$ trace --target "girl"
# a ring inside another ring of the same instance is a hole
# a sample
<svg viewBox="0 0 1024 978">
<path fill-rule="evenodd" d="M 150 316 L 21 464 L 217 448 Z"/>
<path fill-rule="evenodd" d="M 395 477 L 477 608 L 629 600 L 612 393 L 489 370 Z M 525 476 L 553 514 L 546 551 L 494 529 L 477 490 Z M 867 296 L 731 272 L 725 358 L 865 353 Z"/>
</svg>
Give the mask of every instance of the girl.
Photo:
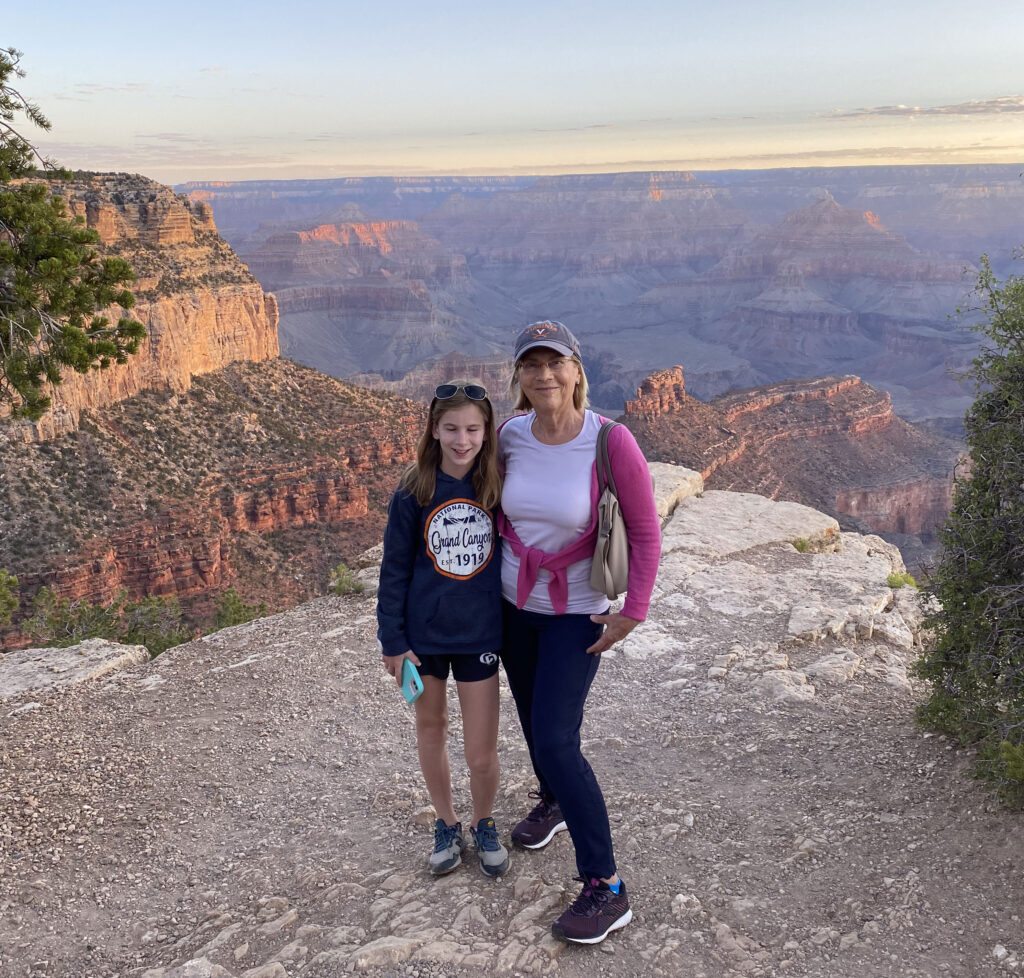
<svg viewBox="0 0 1024 978">
<path fill-rule="evenodd" d="M 494 412 L 484 387 L 459 380 L 435 388 L 425 429 L 418 442 L 416 462 L 407 470 L 389 505 L 378 595 L 378 633 L 385 668 L 400 685 L 403 660 L 409 658 L 419 669 L 425 689 L 415 703 L 418 754 L 421 768 L 436 815 L 434 849 L 428 860 L 429 872 L 440 876 L 458 867 L 465 844 L 461 824 L 454 813 L 447 745 L 447 679 L 450 669 L 456 683 L 463 718 L 465 758 L 469 769 L 473 809 L 472 836 L 483 873 L 499 877 L 508 868 L 508 852 L 499 840 L 492 813 L 499 775 L 497 748 L 499 698 L 497 669 L 502 630 L 500 571 L 493 511 L 500 499 L 501 482 L 497 464 Z"/>
</svg>

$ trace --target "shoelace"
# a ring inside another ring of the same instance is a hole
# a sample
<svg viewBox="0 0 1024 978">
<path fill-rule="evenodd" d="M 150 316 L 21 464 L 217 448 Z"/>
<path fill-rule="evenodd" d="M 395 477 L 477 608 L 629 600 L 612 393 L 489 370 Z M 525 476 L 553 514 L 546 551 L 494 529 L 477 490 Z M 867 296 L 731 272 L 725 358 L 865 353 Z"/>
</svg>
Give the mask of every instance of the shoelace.
<svg viewBox="0 0 1024 978">
<path fill-rule="evenodd" d="M 495 826 L 491 824 L 475 830 L 475 840 L 479 849 L 487 851 L 497 851 L 499 848 L 498 832 Z"/>
<path fill-rule="evenodd" d="M 460 831 L 458 825 L 451 826 L 445 825 L 435 831 L 435 839 L 434 852 L 440 852 L 448 848 L 453 840 L 458 836 Z"/>
<path fill-rule="evenodd" d="M 589 917 L 599 912 L 608 901 L 611 895 L 610 890 L 600 889 L 600 882 L 597 878 L 589 879 L 581 877 L 574 877 L 575 880 L 584 884 L 583 890 L 570 907 L 571 912 L 576 916 Z"/>
<path fill-rule="evenodd" d="M 526 821 L 533 822 L 540 822 L 547 818 L 551 810 L 555 806 L 550 802 L 539 792 L 532 791 L 528 793 L 528 797 L 539 799 L 538 803 L 526 817 Z"/>
</svg>

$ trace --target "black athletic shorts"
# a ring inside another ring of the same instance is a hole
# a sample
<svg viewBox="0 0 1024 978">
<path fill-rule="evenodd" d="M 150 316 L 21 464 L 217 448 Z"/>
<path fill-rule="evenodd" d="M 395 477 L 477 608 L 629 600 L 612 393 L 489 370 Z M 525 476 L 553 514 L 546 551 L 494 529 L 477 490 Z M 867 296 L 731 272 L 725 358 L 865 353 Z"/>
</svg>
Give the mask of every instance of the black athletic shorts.
<svg viewBox="0 0 1024 978">
<path fill-rule="evenodd" d="M 447 680 L 450 670 L 456 682 L 475 682 L 488 679 L 498 672 L 499 658 L 496 652 L 478 654 L 419 655 L 421 662 L 419 669 L 420 674 L 435 677 L 443 681 Z"/>
</svg>

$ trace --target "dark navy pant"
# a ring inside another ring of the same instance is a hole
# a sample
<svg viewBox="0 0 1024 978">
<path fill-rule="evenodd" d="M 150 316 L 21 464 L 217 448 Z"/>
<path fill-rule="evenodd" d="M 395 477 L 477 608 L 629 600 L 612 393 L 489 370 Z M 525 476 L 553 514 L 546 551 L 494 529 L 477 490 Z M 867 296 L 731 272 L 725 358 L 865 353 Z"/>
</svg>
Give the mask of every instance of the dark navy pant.
<svg viewBox="0 0 1024 978">
<path fill-rule="evenodd" d="M 502 660 L 542 794 L 559 803 L 576 850 L 577 867 L 582 877 L 610 878 L 616 870 L 607 811 L 603 795 L 591 767 L 582 754 L 580 734 L 585 702 L 602 657 L 585 652 L 601 635 L 604 626 L 591 622 L 588 614 L 547 615 L 517 609 L 514 605 L 504 600 Z"/>
</svg>

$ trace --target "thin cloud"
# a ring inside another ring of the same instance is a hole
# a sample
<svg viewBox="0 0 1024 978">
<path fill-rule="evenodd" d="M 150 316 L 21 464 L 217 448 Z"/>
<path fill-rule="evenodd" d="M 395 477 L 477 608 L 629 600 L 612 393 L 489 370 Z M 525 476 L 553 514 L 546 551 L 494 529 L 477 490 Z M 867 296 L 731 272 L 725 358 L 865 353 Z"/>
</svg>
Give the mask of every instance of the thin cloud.
<svg viewBox="0 0 1024 978">
<path fill-rule="evenodd" d="M 591 124 L 591 125 L 572 127 L 547 129 L 537 128 L 529 130 L 531 132 L 545 134 L 555 134 L 577 132 L 583 132 L 601 129 L 615 129 L 618 127 L 614 124 Z"/>
<path fill-rule="evenodd" d="M 927 107 L 899 105 L 881 106 L 851 110 L 834 110 L 831 114 L 831 118 L 844 120 L 877 117 L 889 117 L 912 118 L 923 116 L 964 116 L 1018 114 L 1024 113 L 1024 95 L 1013 95 L 984 100 L 970 101 L 950 105 Z"/>
<path fill-rule="evenodd" d="M 73 91 L 81 95 L 88 96 L 103 94 L 120 93 L 126 92 L 137 93 L 146 91 L 148 87 L 146 84 L 129 82 L 118 85 L 110 85 L 94 83 L 81 83 L 75 86 Z"/>
<path fill-rule="evenodd" d="M 212 65 L 206 67 L 200 68 L 200 73 L 223 73 L 227 71 L 226 66 L 218 65 Z"/>
<path fill-rule="evenodd" d="M 211 140 L 205 138 L 178 132 L 158 132 L 156 133 L 140 133 L 136 134 L 138 139 L 193 145 L 215 146 Z"/>
</svg>

